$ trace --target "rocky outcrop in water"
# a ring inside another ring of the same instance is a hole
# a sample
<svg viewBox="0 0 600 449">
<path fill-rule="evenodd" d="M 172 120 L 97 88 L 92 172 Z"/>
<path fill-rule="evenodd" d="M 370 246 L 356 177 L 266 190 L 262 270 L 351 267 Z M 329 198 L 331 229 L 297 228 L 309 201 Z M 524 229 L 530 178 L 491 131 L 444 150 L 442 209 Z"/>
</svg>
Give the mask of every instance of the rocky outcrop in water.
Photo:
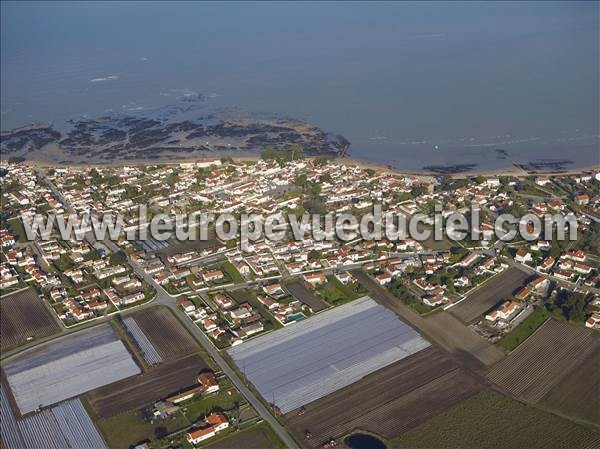
<svg viewBox="0 0 600 449">
<path fill-rule="evenodd" d="M 0 148 L 4 157 L 15 156 L 52 162 L 67 160 L 74 162 L 110 162 L 118 160 L 162 160 L 201 157 L 220 152 L 256 152 L 270 146 L 278 150 L 287 149 L 292 145 L 299 145 L 306 155 L 344 156 L 351 144 L 342 136 L 329 134 L 314 126 L 298 120 L 275 118 L 260 118 L 218 119 L 211 115 L 197 120 L 175 121 L 133 116 L 107 117 L 72 121 L 67 130 L 62 132 L 49 125 L 32 126 L 4 132 L 0 135 Z"/>
</svg>

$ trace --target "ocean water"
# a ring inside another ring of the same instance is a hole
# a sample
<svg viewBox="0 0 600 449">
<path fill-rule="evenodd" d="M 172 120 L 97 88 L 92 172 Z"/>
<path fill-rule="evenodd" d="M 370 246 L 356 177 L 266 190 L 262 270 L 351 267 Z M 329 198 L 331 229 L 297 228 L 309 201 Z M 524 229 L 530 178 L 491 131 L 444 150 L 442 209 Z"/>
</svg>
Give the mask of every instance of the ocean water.
<svg viewBox="0 0 600 449">
<path fill-rule="evenodd" d="M 350 156 L 414 171 L 428 165 L 473 164 L 484 170 L 539 160 L 572 160 L 575 167 L 600 163 L 599 146 L 599 53 L 599 2 L 552 2 L 310 3 L 176 3 L 1 2 L 1 70 L 0 115 L 2 131 L 35 122 L 51 122 L 59 126 L 70 119 L 114 113 L 138 113 L 169 105 L 202 94 L 210 108 L 235 108 L 252 113 L 279 114 L 306 120 L 327 131 L 343 134 L 351 143 Z"/>
</svg>

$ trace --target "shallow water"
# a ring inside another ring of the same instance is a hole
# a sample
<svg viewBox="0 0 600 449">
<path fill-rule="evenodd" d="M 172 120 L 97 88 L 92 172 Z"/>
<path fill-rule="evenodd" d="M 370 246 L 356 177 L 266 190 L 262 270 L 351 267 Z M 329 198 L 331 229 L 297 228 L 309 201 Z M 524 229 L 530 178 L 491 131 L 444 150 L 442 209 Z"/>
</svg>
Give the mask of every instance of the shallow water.
<svg viewBox="0 0 600 449">
<path fill-rule="evenodd" d="M 344 440 L 345 444 L 352 449 L 386 449 L 385 444 L 378 439 L 370 435 L 362 434 L 353 434 Z"/>
<path fill-rule="evenodd" d="M 5 130 L 33 122 L 62 122 L 87 115 L 93 117 L 108 113 L 137 113 L 204 95 L 214 109 L 231 107 L 254 113 L 274 113 L 304 119 L 328 131 L 340 133 L 352 142 L 351 156 L 406 169 L 418 169 L 430 165 L 475 164 L 478 169 L 492 169 L 542 159 L 569 159 L 579 166 L 599 163 L 599 7 L 597 2 L 534 3 L 480 2 L 454 3 L 279 3 L 257 4 L 223 3 L 58 3 L 1 3 L 1 128 Z M 508 151 L 500 158 L 496 148 Z"/>
</svg>

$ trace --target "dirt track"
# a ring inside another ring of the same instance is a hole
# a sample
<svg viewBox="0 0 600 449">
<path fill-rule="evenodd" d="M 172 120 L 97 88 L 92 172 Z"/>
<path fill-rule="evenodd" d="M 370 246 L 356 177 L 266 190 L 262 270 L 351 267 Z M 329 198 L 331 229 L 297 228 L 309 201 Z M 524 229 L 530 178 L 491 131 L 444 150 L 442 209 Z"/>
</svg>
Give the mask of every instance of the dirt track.
<svg viewBox="0 0 600 449">
<path fill-rule="evenodd" d="M 504 357 L 504 352 L 499 349 L 478 335 L 453 316 L 445 312 L 439 312 L 423 318 L 394 296 L 386 289 L 377 284 L 368 274 L 361 270 L 352 270 L 351 272 L 368 290 L 371 298 L 395 312 L 401 319 L 421 333 L 424 337 L 459 357 L 473 369 L 478 370 L 482 368 L 482 364 L 489 367 Z"/>
</svg>

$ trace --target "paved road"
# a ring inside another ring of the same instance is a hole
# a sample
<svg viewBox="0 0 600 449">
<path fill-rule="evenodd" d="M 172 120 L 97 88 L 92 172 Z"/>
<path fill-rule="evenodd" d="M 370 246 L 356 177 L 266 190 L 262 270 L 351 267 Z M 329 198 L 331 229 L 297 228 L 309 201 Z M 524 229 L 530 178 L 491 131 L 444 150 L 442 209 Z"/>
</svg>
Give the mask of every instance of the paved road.
<svg viewBox="0 0 600 449">
<path fill-rule="evenodd" d="M 182 310 L 172 303 L 168 306 L 179 316 L 186 327 L 202 345 L 221 368 L 226 375 L 230 378 L 232 382 L 246 398 L 250 404 L 254 407 L 264 420 L 268 422 L 288 448 L 293 449 L 299 449 L 299 446 L 282 425 L 275 419 L 267 408 L 263 404 L 245 384 L 235 372 L 227 363 L 209 339 L 189 318 Z"/>
<path fill-rule="evenodd" d="M 156 289 L 157 295 L 154 302 L 165 305 L 171 309 L 176 315 L 180 317 L 182 322 L 189 331 L 215 361 L 232 382 L 261 416 L 264 420 L 268 422 L 288 448 L 293 449 L 299 449 L 299 447 L 283 426 L 278 422 L 264 405 L 244 383 L 234 370 L 229 366 L 220 353 L 203 331 L 176 305 L 176 297 L 172 296 L 161 286 L 156 283 L 136 262 L 129 261 L 137 274 Z"/>
<path fill-rule="evenodd" d="M 184 325 L 215 361 L 232 382 L 244 396 L 247 400 L 257 411 L 264 420 L 268 422 L 279 437 L 289 449 L 300 449 L 298 445 L 286 430 L 254 394 L 244 383 L 232 368 L 230 367 L 210 340 L 198 327 L 180 308 L 176 306 L 176 297 L 172 296 L 161 286 L 155 282 L 151 275 L 147 274 L 143 268 L 137 263 L 129 259 L 129 262 L 136 274 L 143 279 L 156 290 L 156 296 L 154 300 L 146 305 L 159 304 L 169 307 L 181 320 Z M 60 199 L 65 205 L 65 207 L 70 208 L 61 192 L 57 189 L 44 174 L 40 170 L 40 174 L 51 189 Z M 121 249 L 113 242 L 107 238 L 102 243 L 106 245 L 111 251 L 116 252 Z M 83 328 L 78 326 L 72 332 Z"/>
</svg>

